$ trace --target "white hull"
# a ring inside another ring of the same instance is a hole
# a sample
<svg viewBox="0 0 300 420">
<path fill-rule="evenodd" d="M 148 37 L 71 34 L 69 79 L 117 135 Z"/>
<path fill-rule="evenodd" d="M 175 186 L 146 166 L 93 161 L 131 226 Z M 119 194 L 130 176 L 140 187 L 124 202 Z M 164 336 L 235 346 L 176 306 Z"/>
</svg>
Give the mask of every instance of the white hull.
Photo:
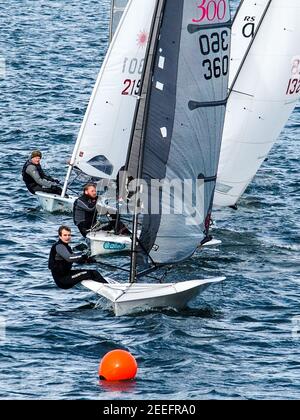
<svg viewBox="0 0 300 420">
<path fill-rule="evenodd" d="M 119 236 L 109 232 L 101 231 L 91 232 L 87 236 L 90 242 L 90 248 L 92 256 L 103 255 L 107 255 L 122 252 L 127 252 L 131 250 L 131 239 L 128 235 L 123 235 Z"/>
<path fill-rule="evenodd" d="M 125 283 L 119 283 L 106 277 L 109 284 L 103 284 L 92 281 L 83 281 L 82 285 L 97 294 L 105 298 L 111 302 L 116 316 L 126 315 L 141 311 L 157 308 L 170 308 L 181 309 L 185 307 L 190 300 L 206 289 L 209 285 L 223 281 L 225 277 L 214 278 L 202 280 L 194 280 L 175 283 L 157 284 L 149 284 L 137 283 L 133 284 Z"/>
<path fill-rule="evenodd" d="M 221 240 L 213 239 L 211 240 L 210 241 L 205 243 L 204 245 L 200 246 L 200 248 L 213 247 L 218 246 L 222 244 L 222 241 Z"/>
<path fill-rule="evenodd" d="M 72 196 L 67 197 L 69 198 L 64 198 L 59 195 L 43 193 L 44 192 L 38 192 L 34 195 L 36 195 L 42 208 L 46 211 L 51 213 L 58 212 L 72 212 L 73 210 L 73 206 L 74 202 L 77 198 L 78 197 Z"/>
<path fill-rule="evenodd" d="M 131 237 L 126 235 L 119 236 L 109 232 L 99 231 L 95 232 L 90 232 L 87 236 L 90 242 L 90 250 L 92 256 L 113 254 L 121 252 L 127 252 L 131 251 Z M 222 241 L 216 239 L 212 239 L 212 240 L 199 247 L 200 249 L 204 247 L 213 247 L 222 244 Z"/>
</svg>

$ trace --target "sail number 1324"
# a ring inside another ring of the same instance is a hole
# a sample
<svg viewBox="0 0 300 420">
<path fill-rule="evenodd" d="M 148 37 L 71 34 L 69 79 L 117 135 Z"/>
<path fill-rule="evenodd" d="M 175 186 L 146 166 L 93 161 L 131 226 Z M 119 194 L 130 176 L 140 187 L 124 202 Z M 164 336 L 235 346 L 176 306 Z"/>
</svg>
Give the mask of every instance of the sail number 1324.
<svg viewBox="0 0 300 420">
<path fill-rule="evenodd" d="M 289 80 L 288 83 L 287 92 L 286 90 L 286 95 L 290 95 L 299 94 L 300 92 L 300 57 L 296 57 L 293 59 L 292 66 L 292 71 L 291 69 L 292 76 Z"/>
</svg>

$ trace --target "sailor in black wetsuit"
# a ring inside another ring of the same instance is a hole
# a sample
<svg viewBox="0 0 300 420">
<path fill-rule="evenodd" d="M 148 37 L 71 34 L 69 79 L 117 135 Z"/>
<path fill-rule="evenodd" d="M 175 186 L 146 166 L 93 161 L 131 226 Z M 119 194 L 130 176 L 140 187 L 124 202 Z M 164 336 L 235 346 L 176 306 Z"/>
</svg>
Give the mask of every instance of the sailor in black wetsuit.
<svg viewBox="0 0 300 420">
<path fill-rule="evenodd" d="M 83 195 L 77 199 L 74 203 L 73 212 L 74 223 L 78 228 L 83 237 L 86 237 L 88 233 L 92 227 L 96 222 L 97 213 L 96 206 L 98 197 L 97 196 L 96 186 L 92 183 L 87 183 L 84 188 Z"/>
<path fill-rule="evenodd" d="M 61 226 L 58 231 L 59 237 L 59 241 L 53 245 L 50 252 L 48 266 L 52 273 L 53 278 L 57 286 L 62 289 L 70 289 L 79 283 L 84 280 L 93 280 L 100 283 L 108 283 L 97 270 L 72 270 L 73 263 L 87 263 L 94 262 L 93 259 L 81 253 L 74 253 L 69 245 L 71 238 L 71 229 L 66 226 Z"/>
<path fill-rule="evenodd" d="M 45 174 L 41 167 L 40 162 L 42 157 L 42 153 L 37 150 L 31 153 L 31 158 L 24 164 L 22 172 L 23 179 L 30 193 L 34 194 L 39 191 L 47 193 L 61 195 L 62 189 L 56 184 L 59 184 L 59 181 Z"/>
</svg>

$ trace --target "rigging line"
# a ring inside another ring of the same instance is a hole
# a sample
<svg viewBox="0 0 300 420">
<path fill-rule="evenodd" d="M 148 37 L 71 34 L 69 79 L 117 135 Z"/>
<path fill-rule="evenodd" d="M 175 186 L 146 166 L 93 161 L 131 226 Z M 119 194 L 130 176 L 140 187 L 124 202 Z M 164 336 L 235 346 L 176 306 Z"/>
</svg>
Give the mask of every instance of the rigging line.
<svg viewBox="0 0 300 420">
<path fill-rule="evenodd" d="M 97 264 L 104 266 L 102 267 L 112 268 L 123 272 L 130 273 L 130 269 L 122 267 L 112 265 L 112 264 L 105 263 L 103 262 L 97 261 Z M 160 281 L 160 278 L 148 275 L 147 274 L 148 270 L 154 271 L 157 269 L 160 267 L 156 267 L 155 270 L 154 270 L 154 268 L 146 270 L 143 272 L 137 274 L 137 277 L 145 277 L 158 281 Z"/>
<path fill-rule="evenodd" d="M 253 98 L 256 96 L 251 94 L 250 94 L 236 90 L 232 89 L 232 91 L 230 92 L 240 94 L 246 96 L 248 96 Z"/>
<path fill-rule="evenodd" d="M 269 0 L 264 12 L 253 37 L 242 60 L 239 68 L 235 77 L 229 90 L 228 97 L 229 98 L 234 88 L 240 74 L 251 50 L 255 40 L 261 27 L 263 23 L 270 6 L 273 0 Z"/>
<path fill-rule="evenodd" d="M 136 240 L 142 249 L 143 251 L 147 256 L 150 260 L 153 265 L 156 266 L 157 266 L 157 265 L 153 259 L 150 255 L 150 253 L 148 253 L 144 246 L 138 237 L 136 237 Z M 131 236 L 132 241 L 133 239 L 133 232 L 131 232 L 129 231 Z M 128 230 L 129 230 L 128 227 L 126 226 Z"/>
<path fill-rule="evenodd" d="M 167 268 L 165 272 L 162 276 L 160 280 L 160 283 L 163 283 L 167 276 L 173 268 L 174 267 L 171 266 L 167 267 Z"/>
</svg>

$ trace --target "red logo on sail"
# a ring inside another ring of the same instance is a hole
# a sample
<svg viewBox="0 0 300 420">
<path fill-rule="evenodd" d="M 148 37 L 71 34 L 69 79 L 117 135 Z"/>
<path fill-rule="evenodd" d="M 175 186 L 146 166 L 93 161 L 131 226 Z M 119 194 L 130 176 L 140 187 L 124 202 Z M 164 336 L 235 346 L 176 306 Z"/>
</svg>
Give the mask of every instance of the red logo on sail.
<svg viewBox="0 0 300 420">
<path fill-rule="evenodd" d="M 148 33 L 146 31 L 142 31 L 138 34 L 137 39 L 137 43 L 139 47 L 145 47 L 147 43 L 148 39 Z"/>
</svg>

